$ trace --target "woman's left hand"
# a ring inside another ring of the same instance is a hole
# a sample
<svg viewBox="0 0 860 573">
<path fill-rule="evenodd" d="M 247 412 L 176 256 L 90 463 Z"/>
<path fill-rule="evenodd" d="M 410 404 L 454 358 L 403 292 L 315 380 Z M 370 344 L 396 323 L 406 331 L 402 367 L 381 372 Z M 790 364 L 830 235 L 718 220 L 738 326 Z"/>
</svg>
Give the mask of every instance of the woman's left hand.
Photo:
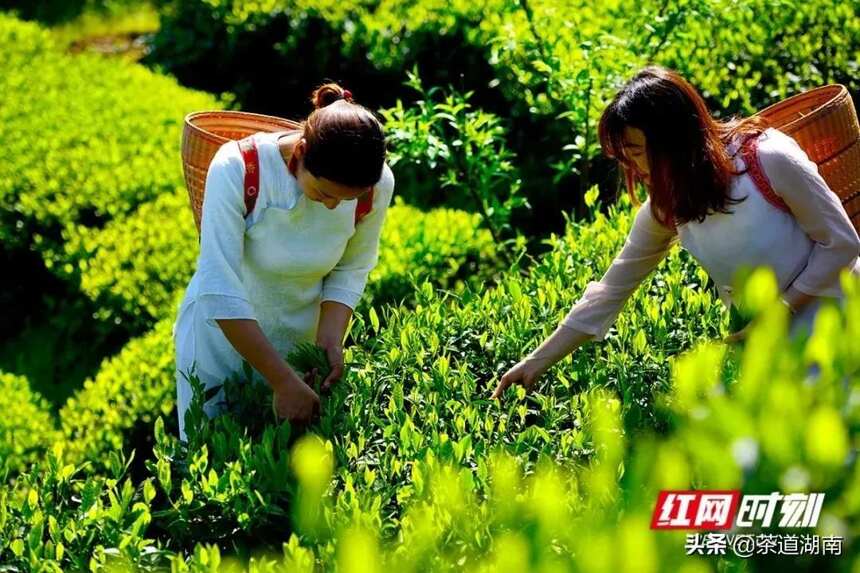
<svg viewBox="0 0 860 573">
<path fill-rule="evenodd" d="M 332 343 L 320 343 L 319 345 L 325 349 L 328 360 L 331 370 L 329 374 L 323 382 L 320 389 L 324 392 L 328 392 L 333 384 L 341 379 L 344 373 L 344 357 L 342 344 L 334 342 Z"/>
<path fill-rule="evenodd" d="M 727 336 L 722 341 L 727 344 L 739 342 L 746 339 L 750 329 L 751 329 L 752 323 L 751 323 L 746 326 L 740 330 Z"/>
</svg>

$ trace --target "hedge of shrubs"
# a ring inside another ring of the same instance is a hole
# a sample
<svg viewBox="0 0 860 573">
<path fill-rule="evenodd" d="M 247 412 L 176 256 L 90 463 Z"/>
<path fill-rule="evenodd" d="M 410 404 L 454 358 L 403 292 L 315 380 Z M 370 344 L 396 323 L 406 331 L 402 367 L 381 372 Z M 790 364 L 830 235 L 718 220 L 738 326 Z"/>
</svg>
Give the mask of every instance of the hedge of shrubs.
<svg viewBox="0 0 860 573">
<path fill-rule="evenodd" d="M 0 14 L 0 50 L 5 54 L 0 65 L 0 90 L 3 94 L 0 119 L 7 159 L 0 168 L 0 237 L 4 242 L 38 249 L 48 264 L 59 264 L 59 273 L 75 274 L 75 261 L 66 259 L 62 248 L 63 234 L 75 225 L 99 227 L 115 217 L 128 214 L 140 204 L 183 186 L 178 137 L 184 115 L 193 110 L 219 107 L 213 96 L 181 88 L 172 78 L 156 75 L 141 67 L 96 56 L 71 56 L 62 52 L 45 29 Z"/>
<path fill-rule="evenodd" d="M 26 378 L 5 372 L 0 372 L 0 410 L 3 414 L 0 418 L 0 478 L 14 474 L 26 468 L 33 462 L 43 457 L 48 448 L 59 436 L 49 402 L 32 390 Z"/>
<path fill-rule="evenodd" d="M 125 321 L 136 331 L 144 331 L 155 321 L 175 314 L 178 303 L 177 297 L 190 279 L 196 264 L 198 241 L 186 194 L 164 195 L 142 206 L 130 216 L 112 221 L 103 229 L 76 228 L 65 246 L 69 256 L 80 260 L 82 291 L 99 305 L 101 318 Z M 396 198 L 387 215 L 380 242 L 380 259 L 369 280 L 364 302 L 378 304 L 409 298 L 412 282 L 429 281 L 441 288 L 455 288 L 468 277 L 477 282 L 490 276 L 497 267 L 495 244 L 487 230 L 480 228 L 480 216 L 444 208 L 423 213 Z"/>
<path fill-rule="evenodd" d="M 67 444 L 64 450 L 64 460 L 68 463 L 80 464 L 88 460 L 97 468 L 104 468 L 110 453 L 137 448 L 142 456 L 151 444 L 151 425 L 160 414 L 169 419 L 175 403 L 174 356 L 172 334 L 173 316 L 156 324 L 152 331 L 129 342 L 118 355 L 105 359 L 96 375 L 85 382 L 83 387 L 67 401 L 58 414 L 63 440 Z"/>
<path fill-rule="evenodd" d="M 217 78 L 217 91 L 232 91 L 244 104 L 273 112 L 301 115 L 301 99 L 322 76 L 345 80 L 360 98 L 383 94 L 371 106 L 391 107 L 398 98 L 412 105 L 415 94 L 403 86 L 403 71 L 417 67 L 428 84 L 475 92 L 475 106 L 497 114 L 511 124 L 510 145 L 521 158 L 525 194 L 539 213 L 521 217 L 523 228 L 536 229 L 546 213 L 574 207 L 583 215 L 582 196 L 595 183 L 611 188 L 613 180 L 596 144 L 596 122 L 600 112 L 623 80 L 649 61 L 675 67 L 701 88 L 718 114 L 749 113 L 803 89 L 830 82 L 846 83 L 855 93 L 860 89 L 856 60 L 860 34 L 856 6 L 836 0 L 775 3 L 763 0 L 739 3 L 722 0 L 671 2 L 647 0 L 632 6 L 622 3 L 563 4 L 551 0 L 411 1 L 318 3 L 301 0 L 276 0 L 251 4 L 234 0 L 162 0 L 162 30 L 155 40 L 152 63 L 174 72 L 185 84 L 213 89 L 208 78 Z M 553 221 L 555 230 L 563 227 L 561 219 Z"/>
<path fill-rule="evenodd" d="M 543 272 L 459 301 L 426 291 L 413 316 L 396 316 L 384 327 L 365 326 L 374 343 L 350 356 L 361 363 L 325 402 L 316 437 L 297 438 L 287 424 L 275 425 L 264 416 L 250 416 L 263 396 L 248 385 L 227 384 L 238 412 L 210 420 L 194 405 L 188 447 L 182 447 L 159 420 L 154 424 L 155 448 L 144 479 L 134 482 L 124 477 L 122 457 L 111 456 L 108 480 L 58 463 L 53 457 L 0 494 L 0 559 L 20 567 L 42 561 L 68 567 L 76 563 L 71 556 L 92 552 L 95 565 L 136 566 L 148 571 L 170 559 L 175 570 L 208 571 L 253 556 L 256 571 L 281 566 L 296 570 L 449 570 L 698 571 L 768 567 L 765 556 L 748 560 L 686 555 L 683 534 L 652 531 L 648 526 L 658 490 L 692 488 L 827 493 L 816 535 L 845 535 L 845 570 L 850 570 L 856 531 L 856 446 L 860 423 L 853 397 L 860 361 L 855 341 L 860 325 L 860 283 L 845 280 L 849 301 L 841 312 L 834 307 L 823 310 L 810 341 L 786 339 L 788 312 L 779 304 L 777 284 L 770 273 L 755 274 L 741 292 L 759 318 L 747 342 L 738 348 L 709 343 L 671 362 L 671 373 L 646 374 L 662 424 L 631 425 L 630 411 L 642 406 L 616 390 L 630 370 L 649 370 L 650 355 L 621 322 L 602 350 L 583 350 L 553 369 L 536 395 L 514 390 L 497 406 L 487 401 L 493 369 L 478 358 L 503 361 L 519 356 L 522 344 L 543 332 L 566 304 L 566 284 L 551 286 L 572 263 L 564 250 L 565 238 Z M 687 279 L 675 252 L 649 286 L 675 298 L 676 315 L 692 322 L 695 311 L 715 307 L 683 294 Z M 610 353 L 627 366 L 607 379 L 590 379 Z M 621 320 L 648 319 L 648 299 L 640 292 Z M 797 557 L 796 565 L 811 571 L 829 565 L 834 557 Z M 658 353 L 663 327 L 658 320 L 647 326 Z M 705 322 L 696 340 L 715 334 L 717 314 Z M 537 285 L 548 290 L 546 300 L 537 301 Z M 819 372 L 811 379 L 808 367 L 815 362 Z M 505 307 L 506 313 L 475 312 Z"/>
</svg>

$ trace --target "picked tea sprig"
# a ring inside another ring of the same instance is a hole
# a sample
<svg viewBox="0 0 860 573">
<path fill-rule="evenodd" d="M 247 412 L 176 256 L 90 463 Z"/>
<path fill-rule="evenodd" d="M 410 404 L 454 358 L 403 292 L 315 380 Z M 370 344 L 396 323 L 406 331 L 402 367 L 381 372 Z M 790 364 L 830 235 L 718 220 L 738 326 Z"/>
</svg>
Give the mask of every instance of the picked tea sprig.
<svg viewBox="0 0 860 573">
<path fill-rule="evenodd" d="M 325 380 L 332 371 L 325 349 L 315 344 L 307 342 L 297 344 L 294 349 L 287 354 L 286 361 L 303 377 L 312 372 L 316 369 L 316 374 L 312 384 L 315 390 L 319 392 L 319 387 L 323 380 Z"/>
</svg>

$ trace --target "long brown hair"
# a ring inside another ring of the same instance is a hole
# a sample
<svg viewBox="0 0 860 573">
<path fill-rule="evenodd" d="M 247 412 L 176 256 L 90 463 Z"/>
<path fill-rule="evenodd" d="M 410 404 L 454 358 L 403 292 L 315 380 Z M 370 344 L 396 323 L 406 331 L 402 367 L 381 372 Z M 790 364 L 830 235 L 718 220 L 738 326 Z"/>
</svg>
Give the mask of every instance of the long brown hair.
<svg viewBox="0 0 860 573">
<path fill-rule="evenodd" d="M 321 177 L 349 187 L 366 187 L 375 184 L 381 176 L 386 152 L 383 128 L 376 116 L 366 108 L 352 101 L 352 94 L 335 83 L 328 83 L 315 90 L 310 98 L 315 108 L 303 124 L 303 136 L 307 143 L 303 160 L 305 168 L 315 177 Z"/>
<path fill-rule="evenodd" d="M 640 180 L 631 162 L 624 157 L 624 130 L 628 127 L 637 128 L 644 132 L 650 173 L 649 195 L 654 216 L 661 223 L 669 227 L 695 220 L 701 222 L 711 212 L 731 213 L 727 206 L 744 201 L 729 196 L 731 178 L 741 172 L 735 170 L 732 157 L 726 147 L 737 137 L 745 138 L 760 135 L 766 125 L 758 118 L 735 119 L 720 122 L 714 119 L 696 89 L 676 72 L 658 66 L 650 66 L 641 70 L 615 96 L 603 113 L 599 125 L 599 138 L 605 154 L 618 160 L 625 171 L 628 194 L 637 205 L 635 186 Z"/>
</svg>

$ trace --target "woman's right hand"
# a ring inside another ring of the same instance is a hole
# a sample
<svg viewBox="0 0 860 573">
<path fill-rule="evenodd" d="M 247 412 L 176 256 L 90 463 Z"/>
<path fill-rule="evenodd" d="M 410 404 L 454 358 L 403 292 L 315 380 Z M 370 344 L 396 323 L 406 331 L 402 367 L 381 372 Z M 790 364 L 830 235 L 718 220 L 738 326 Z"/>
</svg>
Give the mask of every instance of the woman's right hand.
<svg viewBox="0 0 860 573">
<path fill-rule="evenodd" d="M 560 325 L 551 336 L 544 341 L 538 348 L 511 368 L 504 374 L 492 395 L 492 400 L 501 397 L 505 390 L 514 384 L 522 384 L 528 391 L 545 372 L 554 364 L 593 337 L 594 336 L 566 326 Z"/>
<path fill-rule="evenodd" d="M 279 420 L 284 418 L 294 425 L 305 426 L 309 424 L 318 416 L 320 408 L 320 399 L 313 389 L 298 378 L 292 378 L 282 383 L 274 385 L 273 394 L 273 409 Z"/>
<path fill-rule="evenodd" d="M 492 399 L 499 398 L 507 388 L 514 384 L 520 384 L 529 390 L 548 369 L 552 366 L 553 362 L 545 358 L 535 358 L 530 356 L 523 359 L 511 368 L 504 374 L 492 395 Z"/>
</svg>

